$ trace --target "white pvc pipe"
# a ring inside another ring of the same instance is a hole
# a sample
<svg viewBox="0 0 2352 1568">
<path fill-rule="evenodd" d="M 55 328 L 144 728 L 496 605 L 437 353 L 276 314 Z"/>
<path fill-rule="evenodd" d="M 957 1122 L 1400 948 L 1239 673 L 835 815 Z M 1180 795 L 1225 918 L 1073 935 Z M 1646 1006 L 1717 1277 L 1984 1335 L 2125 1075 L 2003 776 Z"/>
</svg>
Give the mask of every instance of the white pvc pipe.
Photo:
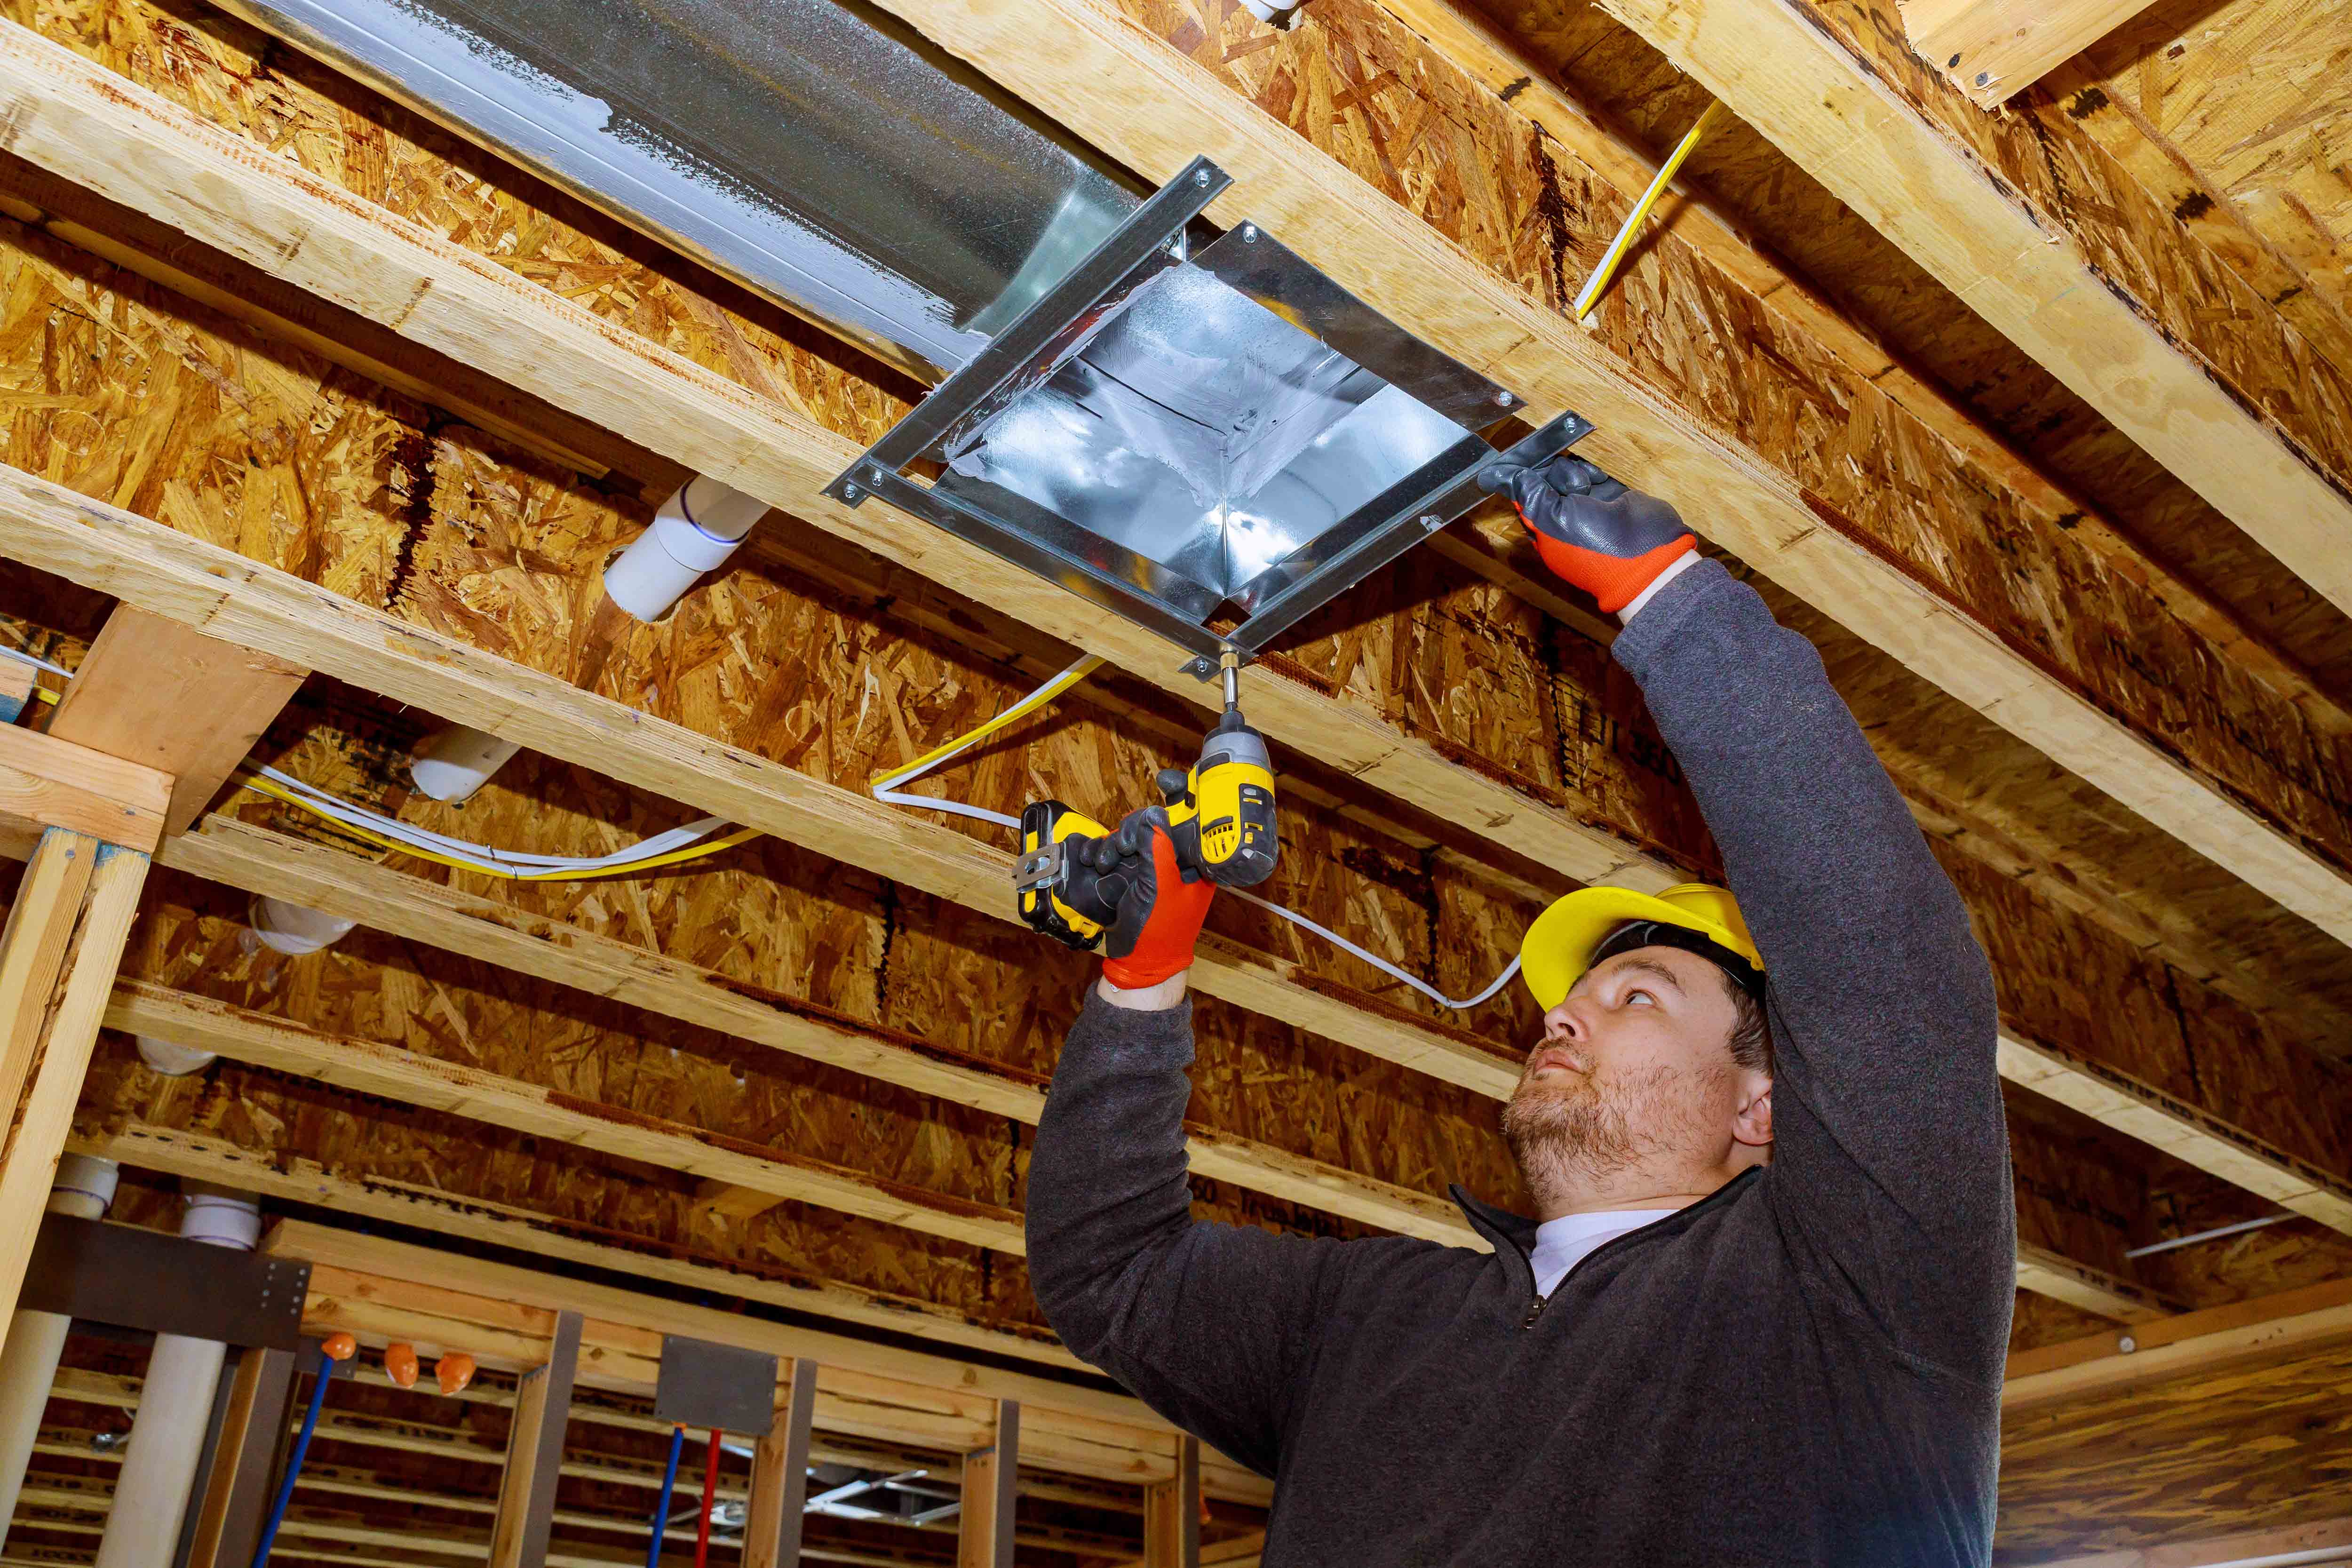
<svg viewBox="0 0 2352 1568">
<path fill-rule="evenodd" d="M 411 775 L 419 793 L 446 803 L 463 804 L 520 750 L 520 744 L 460 724 L 438 731 L 420 744 L 413 754 Z"/>
<path fill-rule="evenodd" d="M 0 1347 L 0 1547 L 4 1547 L 71 1321 L 63 1314 L 20 1310 L 14 1314 L 4 1347 Z M 102 1218 L 116 1189 L 120 1173 L 116 1162 L 76 1154 L 62 1155 L 47 1211 L 88 1219 Z"/>
<path fill-rule="evenodd" d="M 207 1433 L 226 1347 L 219 1342 L 165 1333 L 155 1339 L 96 1559 L 96 1568 L 170 1568 Z M 249 1251 L 260 1229 L 257 1203 L 248 1196 L 191 1184 L 180 1233 L 190 1240 Z"/>
<path fill-rule="evenodd" d="M 254 897 L 248 908 L 250 932 L 260 944 L 281 953 L 297 956 L 313 953 L 335 942 L 355 927 L 357 921 L 327 914 L 272 898 Z"/>
<path fill-rule="evenodd" d="M 722 565 L 767 510 L 766 503 L 706 476 L 697 476 L 660 503 L 651 525 L 608 566 L 602 580 L 607 598 L 632 616 L 648 622 L 659 619 L 706 574 Z"/>
<path fill-rule="evenodd" d="M 184 1077 L 203 1069 L 217 1059 L 217 1053 L 207 1049 L 184 1046 L 154 1037 L 141 1035 L 134 1037 L 140 1057 L 149 1069 L 165 1077 Z"/>
</svg>

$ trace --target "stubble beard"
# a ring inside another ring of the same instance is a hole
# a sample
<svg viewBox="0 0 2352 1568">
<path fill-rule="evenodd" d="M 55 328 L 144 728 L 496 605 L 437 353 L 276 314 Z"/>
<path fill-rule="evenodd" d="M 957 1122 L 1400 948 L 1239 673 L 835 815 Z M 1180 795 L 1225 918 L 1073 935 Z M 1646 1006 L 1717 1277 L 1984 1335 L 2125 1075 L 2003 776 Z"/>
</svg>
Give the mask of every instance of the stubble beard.
<svg viewBox="0 0 2352 1568">
<path fill-rule="evenodd" d="M 1580 1194 L 1669 1153 L 1676 1131 L 1692 1121 L 1690 1087 L 1682 1072 L 1657 1065 L 1608 1085 L 1585 1077 L 1562 1085 L 1524 1079 L 1500 1115 L 1503 1133 L 1529 1191 L 1542 1204 Z"/>
</svg>

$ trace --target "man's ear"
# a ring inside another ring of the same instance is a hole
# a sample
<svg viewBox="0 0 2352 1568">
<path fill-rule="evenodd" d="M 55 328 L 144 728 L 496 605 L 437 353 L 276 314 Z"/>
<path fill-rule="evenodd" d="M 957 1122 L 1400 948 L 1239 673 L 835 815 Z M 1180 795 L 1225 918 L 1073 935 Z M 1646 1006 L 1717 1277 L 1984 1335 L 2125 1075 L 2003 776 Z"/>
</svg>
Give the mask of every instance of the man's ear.
<svg viewBox="0 0 2352 1568">
<path fill-rule="evenodd" d="M 1772 1080 L 1756 1072 L 1742 1072 L 1741 1104 L 1735 1115 L 1732 1128 L 1736 1142 L 1748 1147 L 1760 1149 L 1769 1147 L 1773 1142 L 1771 1097 Z"/>
</svg>

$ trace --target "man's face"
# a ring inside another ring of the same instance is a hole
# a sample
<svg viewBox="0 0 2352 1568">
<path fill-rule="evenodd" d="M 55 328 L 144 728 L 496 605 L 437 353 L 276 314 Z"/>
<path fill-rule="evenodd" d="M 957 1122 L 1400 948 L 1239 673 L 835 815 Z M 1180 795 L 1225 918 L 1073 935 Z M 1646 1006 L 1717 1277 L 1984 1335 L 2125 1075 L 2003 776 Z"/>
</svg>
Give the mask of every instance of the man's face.
<svg viewBox="0 0 2352 1568">
<path fill-rule="evenodd" d="M 1706 1190 L 1673 1186 L 1732 1163 L 1754 1131 L 1753 1106 L 1769 1080 L 1732 1062 L 1727 1042 L 1738 1017 L 1721 971 L 1700 956 L 1674 948 L 1652 945 L 1614 956 L 1585 973 L 1559 1005 L 1549 1011 L 1502 1122 L 1525 1176 L 1539 1198 L 1621 1177 L 1669 1183 L 1658 1191 Z"/>
</svg>

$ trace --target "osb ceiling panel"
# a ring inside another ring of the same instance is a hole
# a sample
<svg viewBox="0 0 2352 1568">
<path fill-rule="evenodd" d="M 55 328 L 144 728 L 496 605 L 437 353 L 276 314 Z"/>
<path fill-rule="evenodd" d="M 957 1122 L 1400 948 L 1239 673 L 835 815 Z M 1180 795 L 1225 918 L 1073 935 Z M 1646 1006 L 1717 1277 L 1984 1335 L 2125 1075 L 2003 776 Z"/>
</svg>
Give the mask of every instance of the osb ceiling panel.
<svg viewBox="0 0 2352 1568">
<path fill-rule="evenodd" d="M 2301 583 L 1754 132 L 1734 121 L 1695 152 L 1682 174 L 1894 353 L 1947 389 L 2000 436 L 2060 481 L 2089 499 L 2163 563 L 2201 586 L 2247 625 L 2315 674 L 2326 689 L 2352 699 L 2352 621 Z M 1473 0 L 1483 12 L 1579 98 L 1612 116 L 1655 151 L 1670 147 L 1688 130 L 1709 98 L 1652 47 L 1585 0 Z"/>
</svg>

